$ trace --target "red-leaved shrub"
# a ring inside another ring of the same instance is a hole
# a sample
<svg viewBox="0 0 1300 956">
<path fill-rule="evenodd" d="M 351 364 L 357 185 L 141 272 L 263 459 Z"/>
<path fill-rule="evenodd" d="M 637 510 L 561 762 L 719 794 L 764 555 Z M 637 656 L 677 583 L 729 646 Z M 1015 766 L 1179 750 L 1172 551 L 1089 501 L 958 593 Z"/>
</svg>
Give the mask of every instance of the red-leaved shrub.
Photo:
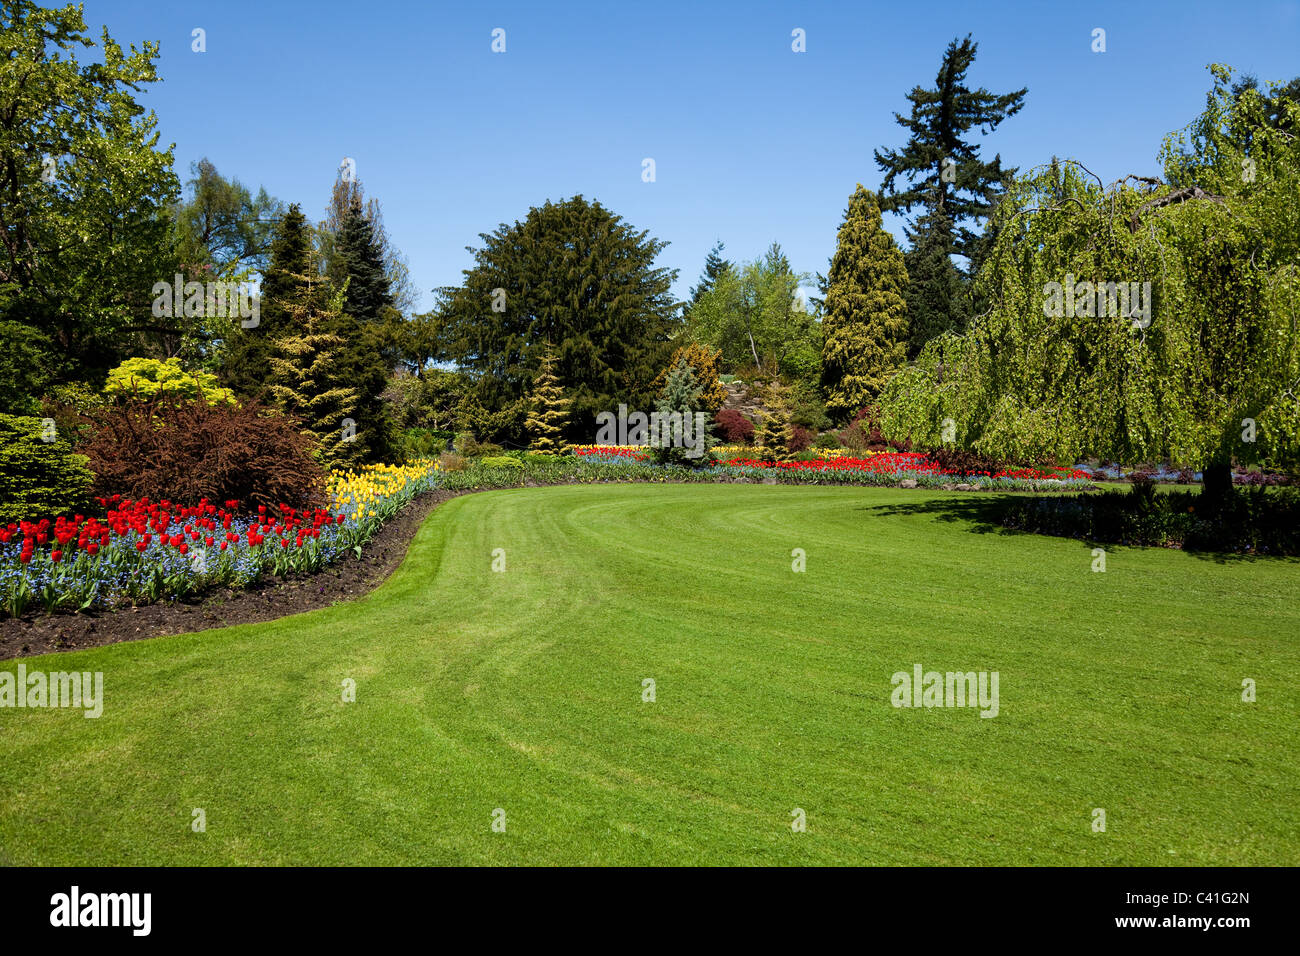
<svg viewBox="0 0 1300 956">
<path fill-rule="evenodd" d="M 254 402 L 239 406 L 161 396 L 148 400 L 107 406 L 87 413 L 89 435 L 78 451 L 88 457 L 90 470 L 95 474 L 94 494 L 193 504 L 205 497 L 213 502 L 239 501 L 242 508 L 287 504 L 294 507 L 315 507 L 325 502 L 325 472 L 314 456 L 316 442 L 299 430 L 297 420 Z"/>
<path fill-rule="evenodd" d="M 715 416 L 716 429 L 726 444 L 751 444 L 753 440 L 755 431 L 754 423 L 738 411 L 731 409 L 721 409 Z"/>
<path fill-rule="evenodd" d="M 802 452 L 808 449 L 816 436 L 814 432 L 801 426 L 796 425 L 791 428 L 791 436 L 788 444 L 788 448 L 791 453 L 795 453 Z"/>
</svg>

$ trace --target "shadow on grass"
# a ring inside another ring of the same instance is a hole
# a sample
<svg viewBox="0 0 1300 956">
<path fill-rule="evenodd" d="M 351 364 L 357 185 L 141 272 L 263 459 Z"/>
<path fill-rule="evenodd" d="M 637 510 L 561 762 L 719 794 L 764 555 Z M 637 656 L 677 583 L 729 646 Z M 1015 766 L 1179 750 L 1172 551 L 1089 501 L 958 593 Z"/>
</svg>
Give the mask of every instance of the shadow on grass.
<svg viewBox="0 0 1300 956">
<path fill-rule="evenodd" d="M 856 510 L 883 516 L 930 516 L 937 521 L 966 524 L 969 533 L 1043 537 L 1077 541 L 1085 548 L 1129 548 L 1145 550 L 1180 550 L 1192 557 L 1221 564 L 1262 561 L 1300 563 L 1300 556 L 1276 555 L 1203 550 L 1113 541 L 1099 541 L 1067 535 L 1058 535 L 1008 528 L 999 519 L 1014 496 L 991 493 L 977 497 L 959 496 L 928 498 L 920 501 L 860 507 Z"/>
</svg>

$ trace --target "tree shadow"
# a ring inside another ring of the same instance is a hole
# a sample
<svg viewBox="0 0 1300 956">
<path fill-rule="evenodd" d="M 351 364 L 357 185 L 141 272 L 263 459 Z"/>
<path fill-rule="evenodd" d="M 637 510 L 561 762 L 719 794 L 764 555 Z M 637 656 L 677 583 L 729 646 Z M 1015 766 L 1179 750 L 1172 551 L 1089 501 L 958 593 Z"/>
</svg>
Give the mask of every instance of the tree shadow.
<svg viewBox="0 0 1300 956">
<path fill-rule="evenodd" d="M 1112 541 L 1101 541 L 1069 535 L 1056 535 L 1007 527 L 999 520 L 1013 496 L 991 493 L 979 497 L 961 496 L 929 498 L 923 500 L 859 507 L 855 510 L 883 516 L 932 516 L 935 521 L 966 524 L 970 533 L 1009 536 L 1031 536 L 1076 541 L 1089 550 L 1096 548 L 1110 549 L 1121 548 L 1140 550 L 1176 550 L 1203 561 L 1210 561 L 1222 565 L 1262 561 L 1300 564 L 1300 556 L 1247 553 L 1189 548 L 1172 548 L 1165 546 Z"/>
</svg>

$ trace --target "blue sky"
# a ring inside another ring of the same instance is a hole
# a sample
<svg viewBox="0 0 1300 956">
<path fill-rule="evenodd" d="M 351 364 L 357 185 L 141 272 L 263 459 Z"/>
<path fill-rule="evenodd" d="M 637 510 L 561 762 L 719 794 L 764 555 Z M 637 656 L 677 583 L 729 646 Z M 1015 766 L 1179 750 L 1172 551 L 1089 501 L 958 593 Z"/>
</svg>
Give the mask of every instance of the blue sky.
<svg viewBox="0 0 1300 956">
<path fill-rule="evenodd" d="M 1220 61 L 1272 81 L 1300 75 L 1300 2 L 1292 0 L 1234 3 L 725 2 L 444 3 L 424 2 L 86 0 L 86 18 L 95 36 L 104 24 L 118 42 L 161 41 L 160 82 L 140 98 L 159 115 L 163 143 L 176 142 L 177 173 L 185 180 L 190 163 L 206 155 L 223 174 L 302 206 L 311 219 L 321 219 L 340 160 L 351 156 L 368 194 L 381 200 L 389 235 L 408 257 L 419 289 L 458 282 L 480 233 L 524 217 L 530 206 L 580 193 L 599 200 L 635 226 L 669 242 L 660 263 L 682 271 L 674 291 L 684 297 L 716 238 L 732 259 L 754 258 L 777 239 L 798 271 L 825 271 L 843 208 L 856 183 L 878 188 L 873 148 L 902 145 L 904 133 L 892 120 L 913 85 L 931 86 L 947 42 L 972 32 L 980 50 L 967 81 L 1000 94 L 1027 85 L 1026 107 L 982 142 L 985 154 L 1025 168 L 1056 155 L 1078 159 L 1108 182 L 1129 173 L 1153 174 L 1161 138 L 1199 113 L 1211 82 L 1205 65 Z M 1106 30 L 1106 53 L 1092 53 L 1092 30 Z M 492 30 L 505 29 L 506 53 L 492 53 Z M 191 51 L 194 28 L 206 30 L 206 53 Z M 806 31 L 806 53 L 791 52 L 794 28 Z M 656 162 L 656 182 L 642 182 L 642 159 Z"/>
</svg>

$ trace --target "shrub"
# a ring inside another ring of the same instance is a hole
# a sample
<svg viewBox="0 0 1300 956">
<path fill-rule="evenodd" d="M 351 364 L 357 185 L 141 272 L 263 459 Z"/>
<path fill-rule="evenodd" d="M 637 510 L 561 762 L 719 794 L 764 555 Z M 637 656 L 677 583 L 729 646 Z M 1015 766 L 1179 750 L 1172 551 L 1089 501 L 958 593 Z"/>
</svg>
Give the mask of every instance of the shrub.
<svg viewBox="0 0 1300 956">
<path fill-rule="evenodd" d="M 651 388 L 656 392 L 662 391 L 667 384 L 669 374 L 679 361 L 684 361 L 695 373 L 700 393 L 695 407 L 706 412 L 716 412 L 727 398 L 727 392 L 719 372 L 722 351 L 701 344 L 691 343 L 675 350 L 667 366 L 652 383 Z"/>
<path fill-rule="evenodd" d="M 791 429 L 791 435 L 789 440 L 788 449 L 792 453 L 804 452 L 811 446 L 815 433 L 808 429 L 798 425 L 794 425 Z"/>
<path fill-rule="evenodd" d="M 441 471 L 446 472 L 456 472 L 463 471 L 466 466 L 466 462 L 465 458 L 457 454 L 451 453 L 443 453 L 439 459 L 439 466 Z"/>
<path fill-rule="evenodd" d="M 400 441 L 400 449 L 406 463 L 437 456 L 446 449 L 447 441 L 452 437 L 453 433 L 445 431 L 423 428 L 409 428 L 402 431 Z"/>
<path fill-rule="evenodd" d="M 717 412 L 715 419 L 715 428 L 726 444 L 752 444 L 755 432 L 754 423 L 740 412 L 734 409 L 724 409 Z"/>
<path fill-rule="evenodd" d="M 1259 489 L 1234 493 L 1215 510 L 1207 510 L 1200 492 L 1174 491 L 1156 494 L 1154 482 L 1138 480 L 1128 492 L 1110 491 L 1063 497 L 1033 497 L 1009 496 L 1001 502 L 996 521 L 1006 527 L 1021 531 L 1078 538 L 1093 542 L 1156 546 L 1180 546 L 1188 550 L 1279 555 L 1300 555 L 1300 494 L 1293 489 Z"/>
<path fill-rule="evenodd" d="M 210 404 L 236 402 L 234 394 L 230 389 L 221 387 L 215 374 L 201 371 L 192 373 L 183 370 L 178 357 L 162 361 L 155 359 L 135 357 L 126 360 L 109 372 L 104 392 L 109 398 L 146 399 L 162 394 L 170 394 L 190 400 L 196 400 L 201 396 Z"/>
<path fill-rule="evenodd" d="M 817 449 L 835 450 L 841 447 L 838 436 L 833 433 L 826 433 L 818 436 L 813 442 L 811 447 Z"/>
<path fill-rule="evenodd" d="M 486 467 L 514 469 L 522 471 L 524 467 L 524 463 L 520 460 L 516 458 L 508 456 L 487 456 L 479 459 L 479 462 Z"/>
<path fill-rule="evenodd" d="M 261 505 L 305 507 L 324 504 L 325 474 L 315 456 L 319 448 L 300 430 L 297 421 L 254 402 L 242 406 L 181 400 L 169 395 L 151 399 L 102 408 L 88 414 L 92 432 L 83 447 L 95 476 L 94 493 L 194 504 L 204 497 L 215 503 L 236 500 L 244 507 Z"/>
<path fill-rule="evenodd" d="M 941 447 L 927 452 L 928 457 L 949 474 L 967 476 L 987 473 L 991 475 L 1008 468 L 1006 463 L 994 458 L 963 449 Z"/>
<path fill-rule="evenodd" d="M 73 512 L 87 504 L 93 476 L 86 466 L 86 458 L 73 453 L 69 443 L 58 431 L 46 429 L 53 421 L 30 417 L 0 414 L 0 524 Z"/>
</svg>

